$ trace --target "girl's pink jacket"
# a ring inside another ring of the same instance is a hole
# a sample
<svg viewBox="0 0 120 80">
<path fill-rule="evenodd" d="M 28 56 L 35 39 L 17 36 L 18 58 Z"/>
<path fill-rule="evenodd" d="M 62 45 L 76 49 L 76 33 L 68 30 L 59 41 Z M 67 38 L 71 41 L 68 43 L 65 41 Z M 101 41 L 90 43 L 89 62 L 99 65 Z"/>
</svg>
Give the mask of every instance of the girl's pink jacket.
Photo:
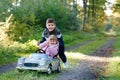
<svg viewBox="0 0 120 80">
<path fill-rule="evenodd" d="M 54 57 L 57 53 L 58 55 L 59 45 L 59 44 L 54 45 L 50 45 L 50 47 L 47 43 L 47 41 L 44 42 L 39 44 L 39 48 L 45 50 L 45 53 L 52 57 Z"/>
</svg>

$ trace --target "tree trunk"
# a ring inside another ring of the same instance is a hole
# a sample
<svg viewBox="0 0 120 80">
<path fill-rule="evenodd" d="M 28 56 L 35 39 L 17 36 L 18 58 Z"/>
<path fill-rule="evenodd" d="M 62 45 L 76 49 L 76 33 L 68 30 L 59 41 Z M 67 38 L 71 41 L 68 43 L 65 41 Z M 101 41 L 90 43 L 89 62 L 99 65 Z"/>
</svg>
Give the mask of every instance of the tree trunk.
<svg viewBox="0 0 120 80">
<path fill-rule="evenodd" d="M 59 0 L 64 4 L 66 4 L 66 0 Z"/>
<path fill-rule="evenodd" d="M 84 32 L 85 25 L 86 21 L 86 16 L 87 4 L 87 0 L 83 0 L 83 2 L 84 14 L 82 24 L 82 31 Z"/>
<path fill-rule="evenodd" d="M 76 12 L 77 10 L 77 0 L 73 0 L 73 8 Z"/>
<path fill-rule="evenodd" d="M 94 9 L 94 0 L 92 0 L 92 26 L 94 23 L 95 14 Z"/>
</svg>

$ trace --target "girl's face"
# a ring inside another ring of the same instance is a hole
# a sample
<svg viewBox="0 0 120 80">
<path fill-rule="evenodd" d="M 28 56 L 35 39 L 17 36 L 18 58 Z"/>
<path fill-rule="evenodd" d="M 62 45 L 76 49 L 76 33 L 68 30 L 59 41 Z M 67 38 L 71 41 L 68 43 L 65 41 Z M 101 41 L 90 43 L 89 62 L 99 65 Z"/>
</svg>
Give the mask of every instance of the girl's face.
<svg viewBox="0 0 120 80">
<path fill-rule="evenodd" d="M 56 26 L 54 23 L 47 23 L 46 26 L 49 31 L 50 32 L 54 30 Z"/>
<path fill-rule="evenodd" d="M 57 41 L 53 39 L 50 39 L 49 43 L 52 45 L 58 44 L 57 43 Z"/>
</svg>

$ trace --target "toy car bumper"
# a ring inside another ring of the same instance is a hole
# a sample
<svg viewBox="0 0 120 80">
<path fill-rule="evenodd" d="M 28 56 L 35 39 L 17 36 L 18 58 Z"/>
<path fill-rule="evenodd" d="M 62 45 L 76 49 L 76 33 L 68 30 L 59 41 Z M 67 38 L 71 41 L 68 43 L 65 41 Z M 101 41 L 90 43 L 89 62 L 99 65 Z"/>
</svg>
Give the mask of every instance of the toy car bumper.
<svg viewBox="0 0 120 80">
<path fill-rule="evenodd" d="M 48 67 L 16 67 L 16 69 L 23 70 L 34 70 L 39 71 L 46 72 Z"/>
</svg>

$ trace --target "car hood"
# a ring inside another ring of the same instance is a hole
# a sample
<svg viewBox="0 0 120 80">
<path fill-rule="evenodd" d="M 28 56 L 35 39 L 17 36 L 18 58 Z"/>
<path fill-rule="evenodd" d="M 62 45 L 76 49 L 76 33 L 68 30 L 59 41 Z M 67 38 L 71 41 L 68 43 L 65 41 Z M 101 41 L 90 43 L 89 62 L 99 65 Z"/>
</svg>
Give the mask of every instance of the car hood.
<svg viewBox="0 0 120 80">
<path fill-rule="evenodd" d="M 36 59 L 30 58 L 26 58 L 24 62 L 25 63 L 36 63 L 40 62 L 40 59 Z"/>
<path fill-rule="evenodd" d="M 42 54 L 34 53 L 29 56 L 29 57 L 25 59 L 24 63 L 39 63 L 41 61 L 47 61 L 52 59 L 52 58 L 45 54 Z"/>
</svg>

